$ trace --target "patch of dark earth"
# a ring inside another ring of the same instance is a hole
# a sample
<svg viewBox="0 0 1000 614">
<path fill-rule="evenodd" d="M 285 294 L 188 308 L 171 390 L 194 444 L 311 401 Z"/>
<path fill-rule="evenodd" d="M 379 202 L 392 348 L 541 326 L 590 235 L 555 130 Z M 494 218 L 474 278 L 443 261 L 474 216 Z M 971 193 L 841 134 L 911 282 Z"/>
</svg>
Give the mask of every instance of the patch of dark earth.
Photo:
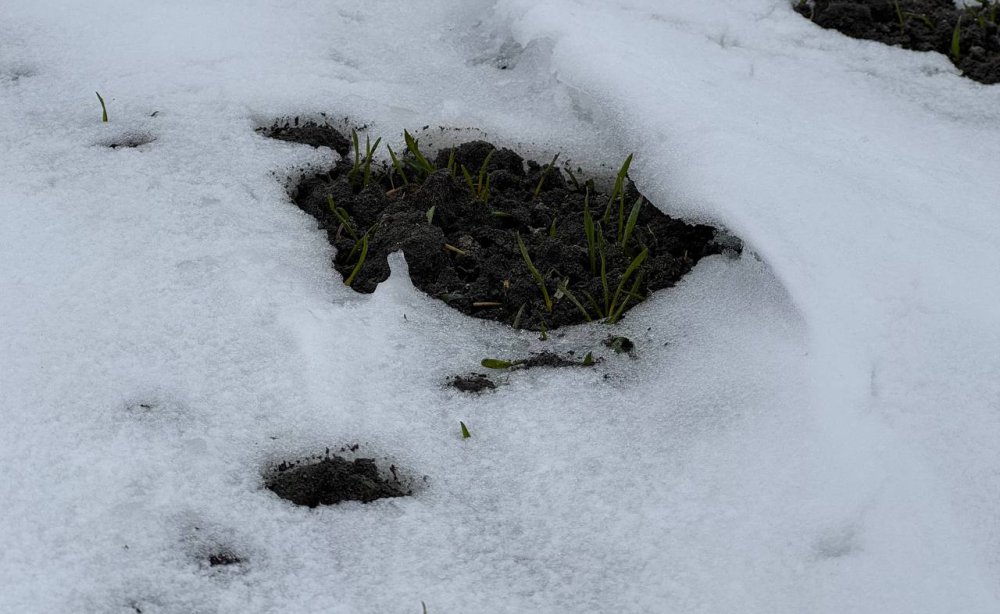
<svg viewBox="0 0 1000 614">
<path fill-rule="evenodd" d="M 374 458 L 357 458 L 352 461 L 340 456 L 328 453 L 321 457 L 297 461 L 283 462 L 274 467 L 265 477 L 265 487 L 280 497 L 295 504 L 312 508 L 322 505 L 333 505 L 345 501 L 357 501 L 367 503 L 380 499 L 407 496 L 413 493 L 400 480 L 395 466 L 390 467 L 391 477 L 381 476 Z"/>
<path fill-rule="evenodd" d="M 835 30 L 854 38 L 878 41 L 916 51 L 935 51 L 946 55 L 966 77 L 985 84 L 1000 83 L 1000 2 L 980 0 L 976 5 L 958 8 L 953 0 L 802 0 L 795 5 L 795 10 L 821 27 Z"/>
<path fill-rule="evenodd" d="M 644 200 L 628 178 L 615 199 L 559 168 L 525 160 L 514 151 L 477 140 L 439 151 L 433 159 L 421 160 L 409 150 L 395 153 L 399 164 L 372 163 L 367 181 L 363 172 L 365 151 L 344 153 L 348 140 L 333 127 L 311 124 L 303 127 L 287 122 L 261 130 L 266 136 L 335 149 L 344 156 L 330 171 L 304 177 L 293 191 L 293 201 L 318 221 L 336 250 L 333 266 L 356 292 L 370 293 L 390 275 L 387 254 L 403 251 L 414 286 L 468 315 L 539 332 L 598 319 L 616 320 L 655 291 L 675 285 L 702 257 L 741 248 L 740 241 L 707 225 L 691 224 L 669 217 Z M 627 232 L 631 210 L 641 198 L 635 225 Z M 592 241 L 588 239 L 585 205 L 593 222 Z"/>
<path fill-rule="evenodd" d="M 233 552 L 224 550 L 219 552 L 213 553 L 209 555 L 208 560 L 209 565 L 213 567 L 220 566 L 228 566 L 240 564 L 244 562 L 242 558 Z"/>
<path fill-rule="evenodd" d="M 463 392 L 478 394 L 490 390 L 496 389 L 497 385 L 488 376 L 478 373 L 472 373 L 465 375 L 461 375 L 449 377 L 447 381 L 447 385 Z"/>
</svg>

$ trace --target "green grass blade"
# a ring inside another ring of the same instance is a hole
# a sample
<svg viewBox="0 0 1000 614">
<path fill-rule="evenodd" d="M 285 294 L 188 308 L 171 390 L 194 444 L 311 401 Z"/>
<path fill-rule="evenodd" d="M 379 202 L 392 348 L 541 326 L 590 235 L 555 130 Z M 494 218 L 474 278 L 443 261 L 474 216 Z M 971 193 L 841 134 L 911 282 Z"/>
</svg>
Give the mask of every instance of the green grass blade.
<svg viewBox="0 0 1000 614">
<path fill-rule="evenodd" d="M 617 175 L 613 190 L 608 202 L 604 215 L 602 217 L 602 222 L 606 224 L 610 221 L 610 216 L 613 205 L 616 198 L 624 192 L 625 180 L 633 158 L 633 154 L 629 154 L 625 160 Z"/>
<path fill-rule="evenodd" d="M 327 203 L 330 210 L 338 219 L 343 227 L 354 240 L 357 241 L 358 237 L 355 230 L 350 222 L 350 218 L 345 209 L 336 206 L 333 198 L 331 194 L 327 194 Z"/>
<path fill-rule="evenodd" d="M 95 92 L 98 98 L 102 108 L 102 122 L 107 124 L 108 120 L 108 116 L 104 99 L 98 92 Z"/>
<path fill-rule="evenodd" d="M 526 303 L 522 303 L 522 304 L 516 313 L 515 317 L 512 324 L 512 328 L 519 329 L 522 316 L 526 307 Z"/>
<path fill-rule="evenodd" d="M 419 149 L 418 140 L 412 137 L 408 131 L 404 130 L 404 138 L 408 149 L 414 159 L 410 162 L 416 169 L 428 175 L 432 173 L 436 170 L 435 166 L 425 157 Z"/>
<path fill-rule="evenodd" d="M 959 61 L 961 56 L 961 28 L 962 16 L 960 14 L 953 31 L 950 50 L 950 54 L 953 61 Z"/>
<path fill-rule="evenodd" d="M 409 183 L 408 179 L 405 173 L 401 164 L 391 147 L 387 145 L 388 150 L 392 164 L 398 174 L 399 174 L 403 181 L 404 185 L 408 185 Z"/>
<path fill-rule="evenodd" d="M 461 421 L 460 422 L 461 432 L 463 440 L 471 437 L 471 435 L 465 423 Z"/>
<path fill-rule="evenodd" d="M 640 301 L 644 300 L 644 297 L 638 295 L 637 292 L 643 278 L 643 274 L 641 271 L 634 281 L 631 289 L 627 294 L 621 305 L 618 308 L 607 320 L 609 324 L 614 324 L 621 318 L 631 298 L 635 298 Z"/>
<path fill-rule="evenodd" d="M 476 191 L 473 179 L 467 168 L 463 165 L 461 165 L 461 169 L 471 194 L 475 197 L 476 195 Z"/>
<path fill-rule="evenodd" d="M 592 352 L 588 352 L 585 356 L 582 362 L 582 366 L 594 366 L 595 362 Z"/>
<path fill-rule="evenodd" d="M 365 262 L 367 254 L 369 241 L 368 238 L 368 233 L 366 233 L 361 240 L 361 250 L 359 258 L 350 275 L 345 283 L 349 288 L 353 283 Z"/>
<path fill-rule="evenodd" d="M 366 135 L 366 154 L 364 164 L 363 178 L 362 187 L 364 188 L 369 185 L 371 175 L 370 171 L 375 152 L 376 152 L 381 141 L 381 136 L 377 139 L 372 147 L 368 148 L 368 138 Z"/>
<path fill-rule="evenodd" d="M 632 208 L 627 222 L 625 226 L 620 246 L 624 249 L 627 248 L 628 242 L 633 232 L 637 222 L 640 211 L 644 201 L 644 199 L 641 195 Z"/>
<path fill-rule="evenodd" d="M 523 258 L 532 276 L 541 289 L 547 312 L 551 313 L 553 308 L 553 304 L 546 287 L 543 277 L 534 265 L 531 260 L 526 247 L 518 232 L 517 237 L 518 245 Z"/>
<path fill-rule="evenodd" d="M 537 199 L 543 186 L 545 180 L 547 176 L 551 171 L 555 165 L 560 154 L 558 152 L 552 160 L 543 170 L 540 176 L 538 183 L 535 188 L 532 199 L 533 200 Z"/>
<path fill-rule="evenodd" d="M 643 248 L 642 252 L 632 261 L 623 274 L 607 312 L 613 317 L 615 313 L 619 298 L 628 280 L 643 263 L 648 255 L 648 248 Z"/>
<path fill-rule="evenodd" d="M 482 192 L 484 185 L 489 185 L 485 183 L 487 178 L 488 165 L 496 150 L 494 148 L 485 158 L 478 173 L 477 194 Z"/>
<path fill-rule="evenodd" d="M 514 362 L 498 359 L 484 358 L 481 362 L 481 366 L 492 369 L 507 369 L 513 366 Z"/>
<path fill-rule="evenodd" d="M 568 288 L 568 280 L 561 283 L 558 289 L 563 294 L 574 304 L 588 322 L 592 321 L 592 318 L 587 310 Z"/>
<path fill-rule="evenodd" d="M 593 219 L 589 207 L 589 188 L 585 196 L 585 203 L 583 216 L 584 228 L 588 248 L 588 252 L 591 274 L 596 274 L 596 259 L 597 257 L 595 239 L 595 228 Z"/>
<path fill-rule="evenodd" d="M 436 205 L 429 208 L 426 213 L 426 217 L 429 224 L 433 223 L 433 219 L 436 209 Z"/>
</svg>

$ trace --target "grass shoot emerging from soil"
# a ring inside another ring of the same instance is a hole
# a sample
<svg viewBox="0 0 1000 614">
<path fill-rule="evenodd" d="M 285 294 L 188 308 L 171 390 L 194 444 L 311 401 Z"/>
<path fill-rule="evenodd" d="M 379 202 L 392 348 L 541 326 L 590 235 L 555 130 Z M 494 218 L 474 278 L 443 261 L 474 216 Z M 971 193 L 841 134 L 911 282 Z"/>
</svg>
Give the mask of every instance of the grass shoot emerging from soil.
<svg viewBox="0 0 1000 614">
<path fill-rule="evenodd" d="M 300 208 L 316 218 L 336 250 L 334 265 L 352 289 L 367 294 L 388 277 L 387 254 L 403 251 L 414 286 L 471 316 L 500 321 L 518 328 L 547 332 L 560 326 L 598 320 L 614 323 L 653 291 L 673 285 L 704 256 L 721 252 L 712 227 L 674 220 L 647 203 L 627 176 L 633 157 L 629 155 L 617 172 L 611 194 L 600 194 L 593 181 L 565 180 L 557 155 L 545 166 L 483 141 L 474 141 L 428 154 L 409 131 L 404 131 L 404 148 L 386 146 L 387 160 L 376 157 L 382 138 L 362 142 L 356 131 L 347 139 L 328 126 L 309 125 L 300 140 L 314 145 L 321 134 L 343 157 L 331 170 L 302 179 L 293 198 Z M 294 140 L 297 127 L 284 123 L 264 131 L 284 140 Z M 605 208 L 598 220 L 590 205 L 597 199 Z"/>
</svg>

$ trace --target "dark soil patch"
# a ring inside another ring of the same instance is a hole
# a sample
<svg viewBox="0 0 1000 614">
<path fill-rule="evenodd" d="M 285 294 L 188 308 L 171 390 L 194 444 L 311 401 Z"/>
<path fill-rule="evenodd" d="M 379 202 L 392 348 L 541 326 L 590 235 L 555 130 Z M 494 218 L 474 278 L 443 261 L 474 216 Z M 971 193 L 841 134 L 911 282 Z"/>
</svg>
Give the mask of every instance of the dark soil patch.
<svg viewBox="0 0 1000 614">
<path fill-rule="evenodd" d="M 350 149 L 350 141 L 339 131 L 327 124 L 320 124 L 313 121 L 300 122 L 298 116 L 291 120 L 282 122 L 276 121 L 272 126 L 260 129 L 257 131 L 270 138 L 318 147 L 326 146 L 345 157 Z"/>
<path fill-rule="evenodd" d="M 494 390 L 498 386 L 488 376 L 478 373 L 473 373 L 466 375 L 461 375 L 449 378 L 448 385 L 462 392 L 475 393 L 481 393 L 488 390 Z"/>
<path fill-rule="evenodd" d="M 623 198 L 610 198 L 558 169 L 523 160 L 518 154 L 483 141 L 474 141 L 441 151 L 421 171 L 419 158 L 409 152 L 396 152 L 402 171 L 386 164 L 373 164 L 367 184 L 353 154 L 344 157 L 331 171 L 306 177 L 297 186 L 294 203 L 318 220 L 336 251 L 334 266 L 356 291 L 369 294 L 390 275 L 386 255 L 400 250 L 404 253 L 413 285 L 469 316 L 499 321 L 522 328 L 542 331 L 603 318 L 620 307 L 619 316 L 656 290 L 672 286 L 704 256 L 723 251 L 713 227 L 674 220 L 643 200 L 634 229 L 624 241 L 628 215 L 641 196 L 629 179 L 624 180 Z M 326 144 L 341 151 L 346 139 L 329 126 L 302 128 L 285 124 L 264 132 L 277 138 L 315 144 L 312 136 L 322 129 Z M 591 249 L 584 219 L 585 202 L 596 225 Z M 529 268 L 517 242 L 520 237 L 542 283 Z M 541 289 L 543 282 L 551 303 L 551 310 Z M 638 259 L 639 265 L 627 276 L 628 268 Z"/>
<path fill-rule="evenodd" d="M 243 563 L 243 559 L 239 555 L 227 550 L 223 550 L 218 552 L 213 553 L 208 556 L 209 565 L 213 567 L 218 566 L 226 566 L 237 565 Z"/>
<path fill-rule="evenodd" d="M 131 134 L 104 143 L 105 146 L 112 149 L 127 148 L 134 148 L 154 142 L 156 139 L 152 135 L 146 134 Z"/>
<path fill-rule="evenodd" d="M 327 454 L 318 461 L 311 459 L 305 461 L 281 462 L 265 479 L 265 487 L 284 499 L 296 504 L 312 508 L 322 505 L 331 505 L 346 501 L 359 501 L 366 503 L 383 498 L 407 496 L 413 493 L 400 482 L 394 466 L 390 468 L 393 476 L 383 479 L 373 458 L 358 458 L 351 461 L 340 456 Z"/>
<path fill-rule="evenodd" d="M 966 77 L 985 84 L 1000 83 L 1000 2 L 982 2 L 978 5 L 961 9 L 957 8 L 953 0 L 803 0 L 796 5 L 795 10 L 824 28 L 834 29 L 854 38 L 873 40 L 917 51 L 936 51 L 947 55 Z M 957 54 L 952 48 L 956 31 L 958 38 Z"/>
</svg>

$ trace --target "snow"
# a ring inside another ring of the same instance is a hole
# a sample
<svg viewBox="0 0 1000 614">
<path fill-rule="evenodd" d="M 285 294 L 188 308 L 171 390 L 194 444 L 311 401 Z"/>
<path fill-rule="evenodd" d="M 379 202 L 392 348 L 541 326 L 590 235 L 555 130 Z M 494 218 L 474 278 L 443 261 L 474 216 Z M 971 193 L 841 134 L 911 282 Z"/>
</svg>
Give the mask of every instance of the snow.
<svg viewBox="0 0 1000 614">
<path fill-rule="evenodd" d="M 412 3 L 287 0 L 49 3 L 6 0 L 0 31 L 0 432 L 0 612 L 419 612 L 423 600 L 430 612 L 995 612 L 1000 610 L 1000 454 L 994 440 L 1000 426 L 1000 211 L 992 181 L 1000 151 L 1000 89 L 963 80 L 944 57 L 894 49 L 820 30 L 792 12 L 786 0 L 576 0 Z M 578 349 L 590 330 L 545 342 L 456 314 L 411 287 L 397 258 L 392 278 L 372 296 L 357 296 L 335 279 L 325 236 L 286 197 L 285 176 L 330 163 L 332 152 L 263 139 L 252 130 L 275 117 L 322 113 L 364 124 L 394 143 L 423 125 L 469 128 L 538 156 L 558 151 L 590 169 L 610 168 L 633 150 L 632 176 L 649 199 L 674 214 L 724 224 L 750 246 L 741 259 L 708 258 L 678 286 L 633 310 L 621 326 L 639 345 L 640 361 L 608 359 L 605 372 L 551 370 L 517 374 L 497 393 L 472 398 L 442 388 L 444 377 L 475 368 L 481 358 L 542 349 Z M 266 464 L 354 442 L 418 480 L 415 497 L 309 510 L 293 507 L 260 487 Z M 204 567 L 204 552 L 221 545 L 247 559 L 236 571 Z M 101 145 L 132 134 L 156 139 L 137 148 L 113 150 Z M 101 125 L 95 89 L 107 99 L 110 123 Z M 462 441 L 457 421 L 468 423 L 473 438 Z"/>
</svg>

